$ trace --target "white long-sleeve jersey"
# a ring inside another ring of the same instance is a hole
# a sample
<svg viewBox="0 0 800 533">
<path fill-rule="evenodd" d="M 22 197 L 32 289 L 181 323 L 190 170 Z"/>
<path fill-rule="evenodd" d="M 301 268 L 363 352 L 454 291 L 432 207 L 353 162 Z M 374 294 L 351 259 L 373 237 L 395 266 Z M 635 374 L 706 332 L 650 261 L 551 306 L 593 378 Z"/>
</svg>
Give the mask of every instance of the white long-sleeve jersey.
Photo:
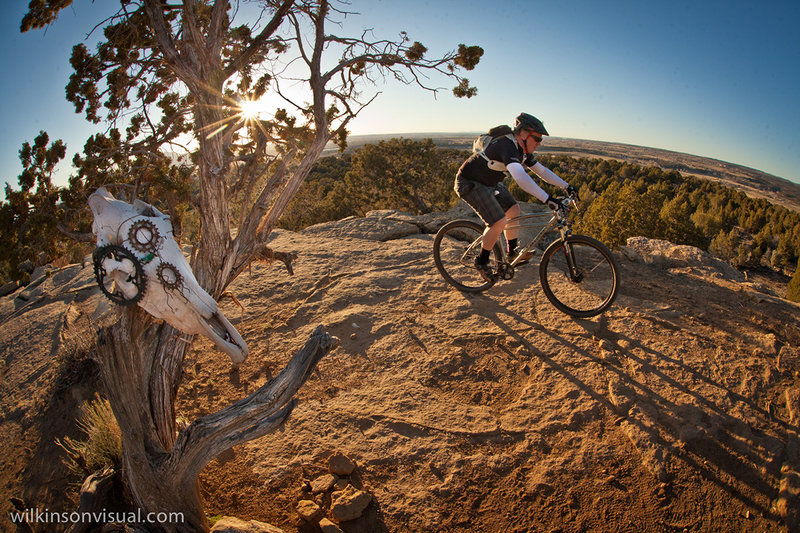
<svg viewBox="0 0 800 533">
<path fill-rule="evenodd" d="M 506 170 L 523 190 L 534 196 L 542 202 L 546 202 L 549 196 L 533 179 L 525 170 L 521 163 L 513 162 L 507 165 Z M 537 161 L 531 169 L 534 173 L 546 182 L 552 185 L 565 189 L 569 186 L 567 183 L 552 171 Z"/>
</svg>

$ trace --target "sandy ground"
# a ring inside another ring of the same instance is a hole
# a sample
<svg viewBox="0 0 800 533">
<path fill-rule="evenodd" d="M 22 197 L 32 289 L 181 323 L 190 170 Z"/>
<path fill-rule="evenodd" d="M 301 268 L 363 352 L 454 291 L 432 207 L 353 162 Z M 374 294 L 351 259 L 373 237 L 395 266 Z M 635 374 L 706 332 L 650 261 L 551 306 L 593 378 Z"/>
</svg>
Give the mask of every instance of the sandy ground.
<svg viewBox="0 0 800 533">
<path fill-rule="evenodd" d="M 208 515 L 231 515 L 268 522 L 289 531 L 314 531 L 295 511 L 298 500 L 312 498 L 305 485 L 327 471 L 327 457 L 338 451 L 353 459 L 358 467 L 348 481 L 374 496 L 362 517 L 339 525 L 345 531 L 784 531 L 797 525 L 798 425 L 800 414 L 800 307 L 780 298 L 781 285 L 767 278 L 747 281 L 711 260 L 673 253 L 673 260 L 619 253 L 623 284 L 616 304 L 603 316 L 587 320 L 571 319 L 548 304 L 538 284 L 536 260 L 484 294 L 465 295 L 445 285 L 431 260 L 432 235 L 419 232 L 429 220 L 379 212 L 371 217 L 317 226 L 300 233 L 275 231 L 272 248 L 299 253 L 293 277 L 279 265 L 256 264 L 230 288 L 244 309 L 225 299 L 220 307 L 248 342 L 251 356 L 236 373 L 230 372 L 228 358 L 201 338 L 191 353 L 179 398 L 179 415 L 188 420 L 214 411 L 251 392 L 276 374 L 319 323 L 342 341 L 324 360 L 299 395 L 300 403 L 281 430 L 227 452 L 208 465 L 201 476 Z M 74 510 L 74 485 L 58 460 L 61 451 L 52 442 L 55 437 L 78 434 L 72 421 L 78 406 L 100 385 L 85 355 L 100 316 L 89 270 L 76 267 L 68 284 L 51 279 L 23 305 L 16 294 L 0 299 L 2 371 L 0 436 L 13 452 L 1 458 L 4 521 L 11 495 L 29 504 Z M 329 507 L 331 495 L 320 495 L 319 502 Z"/>
</svg>

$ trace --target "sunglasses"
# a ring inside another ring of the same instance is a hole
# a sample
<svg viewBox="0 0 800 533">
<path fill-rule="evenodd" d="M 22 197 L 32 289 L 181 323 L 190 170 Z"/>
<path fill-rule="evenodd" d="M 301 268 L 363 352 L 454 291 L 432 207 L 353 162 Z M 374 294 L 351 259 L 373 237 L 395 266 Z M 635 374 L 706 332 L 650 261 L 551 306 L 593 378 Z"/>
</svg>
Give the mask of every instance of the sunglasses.
<svg viewBox="0 0 800 533">
<path fill-rule="evenodd" d="M 528 138 L 531 138 L 538 143 L 541 143 L 543 139 L 543 137 L 542 136 L 538 136 L 530 132 L 529 133 Z"/>
</svg>

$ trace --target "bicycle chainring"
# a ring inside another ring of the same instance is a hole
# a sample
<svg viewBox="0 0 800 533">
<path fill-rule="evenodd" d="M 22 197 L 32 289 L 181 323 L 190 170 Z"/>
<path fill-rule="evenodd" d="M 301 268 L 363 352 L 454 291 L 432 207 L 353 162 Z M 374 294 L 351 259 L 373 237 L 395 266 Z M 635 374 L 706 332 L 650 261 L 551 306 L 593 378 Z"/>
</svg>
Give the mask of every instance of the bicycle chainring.
<svg viewBox="0 0 800 533">
<path fill-rule="evenodd" d="M 135 251 L 145 254 L 150 254 L 155 253 L 159 246 L 161 241 L 161 236 L 155 224 L 147 220 L 143 219 L 135 222 L 130 226 L 128 233 L 128 240 Z"/>
<path fill-rule="evenodd" d="M 183 277 L 182 275 L 175 266 L 167 262 L 162 262 L 157 268 L 156 275 L 161 284 L 168 290 L 176 290 L 183 287 Z"/>
<path fill-rule="evenodd" d="M 504 280 L 512 280 L 515 274 L 515 269 L 511 264 L 503 262 L 498 265 L 498 275 Z"/>
<path fill-rule="evenodd" d="M 138 303 L 144 295 L 146 287 L 146 281 L 141 262 L 127 249 L 118 245 L 105 245 L 95 249 L 93 253 L 94 272 L 96 280 L 101 290 L 113 303 L 125 307 Z M 134 270 L 133 274 L 129 274 L 127 281 L 135 286 L 137 290 L 136 294 L 130 298 L 116 288 L 114 281 L 107 279 L 108 274 L 103 263 L 108 259 L 112 259 L 118 262 L 125 260 L 130 261 Z"/>
</svg>

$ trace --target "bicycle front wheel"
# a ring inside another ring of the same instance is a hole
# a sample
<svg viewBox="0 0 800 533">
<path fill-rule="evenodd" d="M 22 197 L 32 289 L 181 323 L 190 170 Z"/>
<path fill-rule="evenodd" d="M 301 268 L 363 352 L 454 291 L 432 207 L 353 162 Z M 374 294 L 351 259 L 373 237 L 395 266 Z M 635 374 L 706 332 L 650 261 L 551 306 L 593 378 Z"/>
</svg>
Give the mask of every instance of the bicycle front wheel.
<svg viewBox="0 0 800 533">
<path fill-rule="evenodd" d="M 564 240 L 560 239 L 552 243 L 544 252 L 540 264 L 539 271 L 542 288 L 549 301 L 559 310 L 574 317 L 586 318 L 596 316 L 610 307 L 614 301 L 618 290 L 619 282 L 618 266 L 609 249 L 600 242 L 590 237 L 581 235 L 571 235 Z"/>
<path fill-rule="evenodd" d="M 484 226 L 468 220 L 455 220 L 444 225 L 438 232 L 434 240 L 433 255 L 437 268 L 446 281 L 460 290 L 468 292 L 479 292 L 487 289 L 496 283 L 494 279 L 488 281 L 483 278 L 474 265 L 475 258 L 480 254 L 482 247 L 482 237 Z M 495 244 L 490 262 L 493 273 L 497 271 L 497 266 L 502 259 L 502 254 L 499 244 Z"/>
</svg>

